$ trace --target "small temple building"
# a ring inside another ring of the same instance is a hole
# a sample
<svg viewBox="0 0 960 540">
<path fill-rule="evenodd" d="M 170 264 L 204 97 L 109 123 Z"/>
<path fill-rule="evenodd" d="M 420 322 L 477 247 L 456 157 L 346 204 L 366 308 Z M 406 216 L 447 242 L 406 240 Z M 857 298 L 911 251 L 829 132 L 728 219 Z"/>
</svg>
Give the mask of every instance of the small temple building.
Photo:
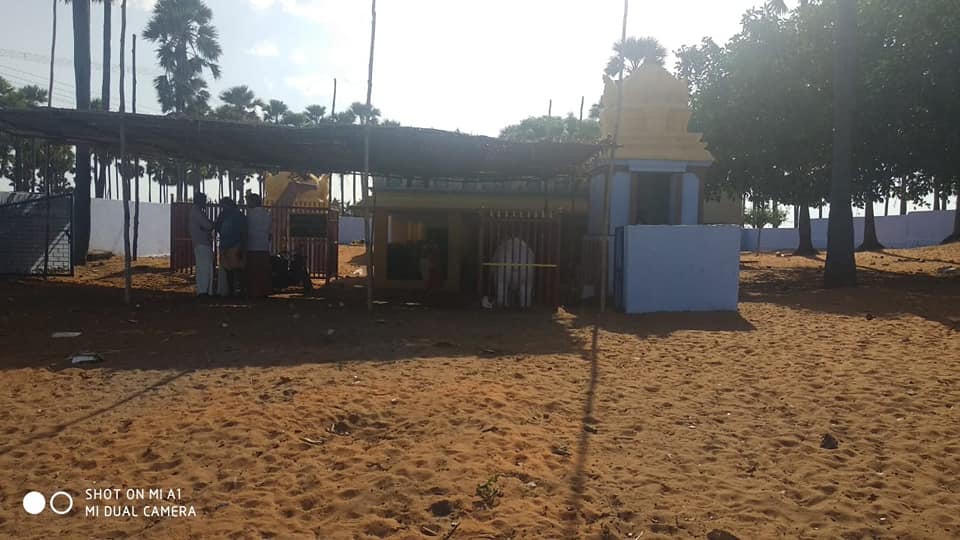
<svg viewBox="0 0 960 540">
<path fill-rule="evenodd" d="M 623 81 L 622 108 L 617 111 L 617 83 L 606 76 L 600 119 L 601 135 L 612 138 L 619 111 L 620 125 L 613 175 L 610 182 L 609 236 L 620 226 L 642 224 L 657 225 L 741 224 L 742 216 L 739 200 L 727 198 L 717 201 L 707 201 L 704 197 L 704 183 L 713 158 L 701 140 L 701 134 L 687 131 L 691 115 L 687 85 L 658 64 L 645 63 Z M 590 234 L 603 234 L 602 215 L 604 203 L 604 187 L 609 161 L 605 161 L 592 171 L 590 185 Z"/>
</svg>

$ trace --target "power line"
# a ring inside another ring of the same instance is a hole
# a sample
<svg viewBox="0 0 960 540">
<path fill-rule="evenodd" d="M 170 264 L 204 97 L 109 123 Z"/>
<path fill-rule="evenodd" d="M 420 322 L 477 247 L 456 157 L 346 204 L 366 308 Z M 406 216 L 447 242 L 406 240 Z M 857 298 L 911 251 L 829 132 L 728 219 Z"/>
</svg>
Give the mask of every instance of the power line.
<svg viewBox="0 0 960 540">
<path fill-rule="evenodd" d="M 48 82 L 48 76 L 44 74 L 39 74 L 26 71 L 6 65 L 0 64 L 0 70 L 10 70 L 2 76 L 18 81 L 21 84 L 42 86 Z M 55 80 L 53 96 L 61 98 L 73 103 L 75 99 L 75 87 L 67 83 Z M 162 114 L 155 106 L 149 106 L 141 107 L 144 112 L 158 115 Z M 118 89 L 111 89 L 111 100 L 119 96 Z M 27 76 L 32 77 L 32 79 L 25 77 Z M 116 90 L 117 94 L 113 93 Z"/>
<path fill-rule="evenodd" d="M 49 56 L 26 51 L 11 49 L 0 48 L 0 57 L 6 57 L 45 65 L 49 66 L 50 60 Z M 67 67 L 73 67 L 73 59 L 59 57 L 55 57 L 54 64 Z M 159 70 L 154 70 L 146 71 L 142 69 L 137 70 L 138 75 L 152 77 L 160 74 Z M 101 63 L 90 61 L 91 69 L 102 71 L 103 67 Z M 111 65 L 111 72 L 120 72 L 120 66 L 116 64 Z M 126 72 L 132 74 L 132 67 L 126 67 Z"/>
</svg>

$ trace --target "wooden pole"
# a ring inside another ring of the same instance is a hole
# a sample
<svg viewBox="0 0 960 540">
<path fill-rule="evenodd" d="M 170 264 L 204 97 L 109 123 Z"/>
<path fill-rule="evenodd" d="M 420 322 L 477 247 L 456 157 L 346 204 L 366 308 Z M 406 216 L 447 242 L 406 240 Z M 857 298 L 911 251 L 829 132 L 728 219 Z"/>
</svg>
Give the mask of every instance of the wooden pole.
<svg viewBox="0 0 960 540">
<path fill-rule="evenodd" d="M 52 106 L 52 102 L 54 78 L 54 63 L 56 47 L 57 21 L 57 4 L 59 0 L 53 0 L 53 21 L 52 32 L 51 49 L 50 70 L 48 92 L 48 108 Z"/>
<path fill-rule="evenodd" d="M 585 96 L 582 96 L 581 99 L 578 126 L 578 139 L 581 139 L 582 127 L 583 115 L 585 99 Z"/>
<path fill-rule="evenodd" d="M 333 80 L 333 96 L 331 110 L 331 118 L 336 114 L 336 107 L 337 85 L 337 80 L 335 77 Z"/>
<path fill-rule="evenodd" d="M 344 176 L 341 172 L 340 177 L 340 210 L 341 216 L 345 211 L 345 207 Z"/>
<path fill-rule="evenodd" d="M 134 261 L 138 259 L 138 249 L 140 214 L 140 160 L 138 156 L 135 161 L 135 169 L 136 175 L 134 183 L 134 209 L 133 232 L 132 257 Z M 136 115 L 137 93 L 136 34 L 132 34 L 132 112 Z M 124 22 L 125 20 L 125 6 L 124 8 Z"/>
<path fill-rule="evenodd" d="M 123 0 L 121 4 L 121 25 L 120 48 L 120 74 L 119 89 L 120 105 L 119 112 L 125 113 L 125 52 L 126 14 L 126 0 Z M 105 65 L 104 70 L 109 72 L 109 66 Z M 111 2 L 105 1 L 108 5 Z"/>
<path fill-rule="evenodd" d="M 606 305 L 608 282 L 609 233 L 610 191 L 610 185 L 615 169 L 615 159 L 621 121 L 624 71 L 624 61 L 622 47 L 619 54 L 620 69 L 618 78 L 617 109 L 608 168 L 604 181 L 604 199 L 602 219 L 602 233 L 603 237 L 601 263 L 600 310 L 602 314 L 606 309 Z M 625 43 L 626 35 L 629 0 L 624 0 L 624 12 L 623 17 L 621 43 Z"/>
<path fill-rule="evenodd" d="M 129 188 L 129 183 L 126 177 L 126 167 L 121 165 L 120 173 L 123 178 L 123 228 L 124 250 L 124 302 L 129 305 L 131 301 L 131 287 L 132 283 L 131 272 L 131 250 L 129 229 L 130 221 L 129 201 L 130 197 Z M 120 133 L 120 155 L 121 163 L 125 162 L 126 143 L 125 128 L 125 122 L 121 116 Z"/>
<path fill-rule="evenodd" d="M 549 100 L 548 109 L 548 117 L 552 116 L 552 99 Z"/>
<path fill-rule="evenodd" d="M 370 146 L 370 119 L 369 114 L 372 109 L 372 88 L 376 23 L 376 0 L 371 0 L 371 35 L 368 68 L 368 75 L 365 113 L 367 117 L 364 121 L 364 160 L 363 183 L 363 193 L 365 197 L 368 193 Z M 376 210 L 374 202 L 371 208 L 369 219 L 364 220 L 366 252 L 367 288 L 367 311 L 373 311 L 373 266 L 372 262 L 373 254 L 372 221 L 375 216 Z"/>
</svg>

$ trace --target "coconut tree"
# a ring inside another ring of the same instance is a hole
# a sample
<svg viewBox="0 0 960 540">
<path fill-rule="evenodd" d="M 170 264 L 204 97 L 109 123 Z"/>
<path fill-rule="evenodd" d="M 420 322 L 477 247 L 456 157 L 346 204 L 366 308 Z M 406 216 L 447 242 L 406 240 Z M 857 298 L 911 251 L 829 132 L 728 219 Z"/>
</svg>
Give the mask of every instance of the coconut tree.
<svg viewBox="0 0 960 540">
<path fill-rule="evenodd" d="M 217 116 L 222 119 L 226 119 L 238 121 L 259 121 L 256 109 L 258 106 L 263 107 L 262 103 L 256 97 L 253 91 L 249 89 L 246 85 L 241 85 L 229 88 L 221 93 L 218 98 L 225 104 L 217 109 Z"/>
<path fill-rule="evenodd" d="M 834 139 L 827 254 L 824 276 L 824 287 L 838 287 L 855 286 L 857 282 L 851 197 L 851 183 L 854 171 L 853 162 L 853 105 L 855 87 L 857 4 L 856 0 L 837 0 L 837 23 L 835 29 L 834 104 Z"/>
<path fill-rule="evenodd" d="M 646 64 L 664 65 L 667 52 L 665 48 L 657 39 L 650 37 L 629 37 L 622 41 L 615 43 L 613 47 L 615 53 L 608 62 L 605 72 L 610 77 L 618 76 L 621 70 L 621 56 L 623 60 L 625 76 L 629 76 L 633 71 Z"/>
<path fill-rule="evenodd" d="M 159 63 L 165 74 L 156 77 L 154 82 L 164 114 L 170 112 L 192 116 L 203 115 L 209 108 L 208 103 L 210 95 L 203 77 L 205 69 L 217 80 L 220 76 L 219 59 L 222 53 L 217 30 L 212 24 L 213 11 L 201 0 L 158 0 L 154 7 L 152 16 L 143 34 L 144 38 L 156 43 Z"/>
<path fill-rule="evenodd" d="M 264 108 L 264 121 L 279 124 L 283 118 L 284 115 L 289 111 L 289 107 L 281 100 L 271 99 Z"/>
<path fill-rule="evenodd" d="M 90 150 L 88 144 L 78 144 L 76 153 L 74 210 L 74 263 L 85 264 L 89 245 L 90 227 Z M 76 106 L 77 110 L 89 110 L 90 101 L 90 0 L 76 0 L 72 3 L 73 19 L 74 59 Z"/>
<path fill-rule="evenodd" d="M 378 124 L 382 112 L 377 108 L 373 107 L 361 102 L 353 102 L 350 107 L 349 110 L 357 120 L 358 119 L 361 125 L 365 125 L 368 121 L 373 125 Z"/>
<path fill-rule="evenodd" d="M 112 21 L 112 6 L 113 0 L 92 0 L 103 4 L 102 76 L 101 91 L 101 97 L 100 101 L 102 110 L 110 111 L 111 78 L 111 43 Z M 105 193 L 104 186 L 108 163 L 104 156 L 99 156 L 99 170 L 95 185 L 95 197 L 103 198 Z"/>
<path fill-rule="evenodd" d="M 308 105 L 304 111 L 304 114 L 312 125 L 319 125 L 325 120 L 326 108 L 325 106 L 317 105 Z"/>
<path fill-rule="evenodd" d="M 766 9 L 778 15 L 784 15 L 788 10 L 785 0 L 768 0 L 765 5 Z M 802 8 L 806 8 L 809 4 L 809 0 L 800 0 L 798 5 Z"/>
</svg>

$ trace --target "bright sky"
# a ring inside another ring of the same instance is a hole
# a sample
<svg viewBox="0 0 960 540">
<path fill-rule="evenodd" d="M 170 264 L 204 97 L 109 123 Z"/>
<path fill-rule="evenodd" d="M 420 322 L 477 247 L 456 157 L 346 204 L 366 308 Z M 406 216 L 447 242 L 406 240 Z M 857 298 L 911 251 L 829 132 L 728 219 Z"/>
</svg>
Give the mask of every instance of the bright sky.
<svg viewBox="0 0 960 540">
<path fill-rule="evenodd" d="M 614 41 L 619 40 L 623 5 L 620 0 L 380 0 L 378 4 L 373 101 L 385 116 L 409 125 L 496 136 L 501 128 L 529 116 L 545 114 L 552 98 L 554 115 L 578 112 L 581 96 L 586 96 L 586 107 L 598 100 L 602 89 L 601 75 Z M 247 83 L 259 97 L 281 99 L 297 111 L 314 102 L 330 108 L 334 76 L 338 79 L 337 109 L 365 99 L 370 30 L 370 1 L 361 0 L 206 0 L 213 12 L 224 54 L 220 61 L 224 76 L 217 82 L 208 77 L 213 95 L 230 86 Z M 632 0 L 627 35 L 656 37 L 671 51 L 709 35 L 721 43 L 738 31 L 742 13 L 762 0 Z M 33 84 L 47 87 L 52 5 L 48 0 L 0 0 L 0 13 L 4 14 L 0 39 L 0 74 L 16 85 Z M 68 4 L 59 6 L 54 105 L 74 107 L 74 76 L 72 66 L 72 11 Z M 138 43 L 138 112 L 160 113 L 151 79 L 159 72 L 151 43 Z M 102 7 L 92 4 L 92 96 L 100 96 L 102 24 Z M 148 20 L 153 0 L 128 0 L 128 33 L 140 33 Z M 116 6 L 113 18 L 113 65 L 119 65 L 120 13 Z M 114 67 L 113 109 L 117 107 L 119 68 Z"/>
</svg>

